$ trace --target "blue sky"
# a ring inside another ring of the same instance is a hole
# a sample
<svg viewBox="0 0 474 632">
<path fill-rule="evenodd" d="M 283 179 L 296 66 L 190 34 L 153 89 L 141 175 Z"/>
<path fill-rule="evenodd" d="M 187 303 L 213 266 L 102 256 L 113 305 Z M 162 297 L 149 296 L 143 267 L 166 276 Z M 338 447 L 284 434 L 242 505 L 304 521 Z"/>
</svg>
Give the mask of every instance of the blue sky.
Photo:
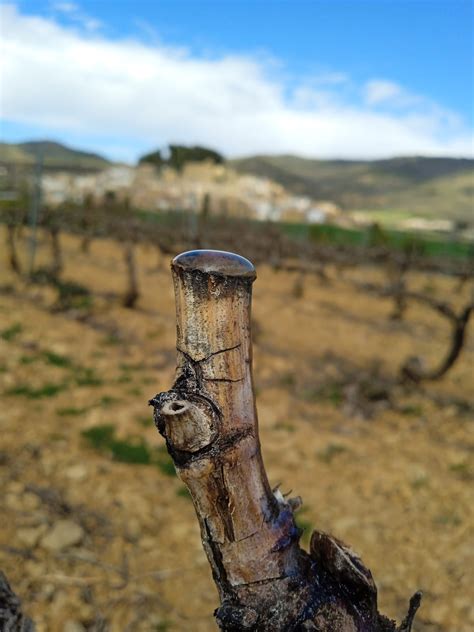
<svg viewBox="0 0 474 632">
<path fill-rule="evenodd" d="M 290 152 L 319 157 L 375 157 L 408 154 L 472 155 L 473 121 L 473 4 L 462 0 L 316 0 L 162 1 L 148 2 L 116 1 L 44 2 L 25 0 L 14 3 L 2 2 L 2 35 L 6 42 L 1 111 L 3 139 L 9 140 L 45 136 L 100 151 L 116 158 L 131 160 L 149 149 L 171 142 L 191 142 L 209 145 L 229 155 Z"/>
</svg>

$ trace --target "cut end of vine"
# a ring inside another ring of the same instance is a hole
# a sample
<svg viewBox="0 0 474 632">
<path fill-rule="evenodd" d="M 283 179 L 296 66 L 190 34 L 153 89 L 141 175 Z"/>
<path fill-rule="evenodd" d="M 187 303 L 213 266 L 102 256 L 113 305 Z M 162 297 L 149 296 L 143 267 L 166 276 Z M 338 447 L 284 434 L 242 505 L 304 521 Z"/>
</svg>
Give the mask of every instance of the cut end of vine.
<svg viewBox="0 0 474 632">
<path fill-rule="evenodd" d="M 175 257 L 172 262 L 172 267 L 177 267 L 187 271 L 192 271 L 194 270 L 210 274 L 216 274 L 224 276 L 237 277 L 243 277 L 251 279 L 256 279 L 256 271 L 254 265 L 247 259 L 234 253 L 216 250 L 191 250 L 183 253 Z"/>
</svg>

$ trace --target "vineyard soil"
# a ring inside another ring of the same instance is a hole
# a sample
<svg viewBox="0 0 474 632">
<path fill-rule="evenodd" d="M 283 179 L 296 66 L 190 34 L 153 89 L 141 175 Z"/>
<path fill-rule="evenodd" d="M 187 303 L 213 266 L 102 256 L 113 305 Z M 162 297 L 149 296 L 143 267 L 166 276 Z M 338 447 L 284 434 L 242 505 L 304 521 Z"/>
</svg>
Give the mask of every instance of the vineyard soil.
<svg viewBox="0 0 474 632">
<path fill-rule="evenodd" d="M 0 564 L 40 632 L 77 632 L 81 630 L 142 631 L 158 630 L 208 632 L 216 629 L 212 614 L 218 603 L 190 498 L 174 474 L 146 401 L 173 383 L 175 331 L 174 298 L 167 257 L 157 269 L 155 250 L 142 246 L 136 249 L 140 295 L 135 309 L 126 309 L 120 300 L 126 288 L 125 264 L 120 246 L 109 240 L 94 240 L 88 254 L 81 251 L 79 238 L 61 235 L 64 263 L 63 280 L 88 288 L 67 310 L 58 300 L 58 290 L 47 285 L 28 284 L 3 265 L 0 271 L 0 387 L 3 403 L 0 418 L 0 483 L 3 495 L 0 536 Z M 297 515 L 305 544 L 313 527 L 330 532 L 353 547 L 372 571 L 379 589 L 380 611 L 401 621 L 407 609 L 407 597 L 420 587 L 425 595 L 415 626 L 416 632 L 468 632 L 474 628 L 472 531 L 474 499 L 472 454 L 474 334 L 470 331 L 461 358 L 444 380 L 408 392 L 396 386 L 388 393 L 375 393 L 377 384 L 393 382 L 400 366 L 409 355 L 419 355 L 428 367 L 437 364 L 447 348 L 450 333 L 446 322 L 421 304 L 410 304 L 403 321 L 391 321 L 392 302 L 357 290 L 350 281 L 381 281 L 382 273 L 374 268 L 348 270 L 342 277 L 329 269 L 330 283 L 307 275 L 294 291 L 298 275 L 260 266 L 254 289 L 254 370 L 263 454 L 271 484 L 302 496 L 304 504 Z M 462 306 L 469 290 L 458 291 L 456 281 L 442 276 L 410 274 L 409 286 Z M 50 247 L 42 234 L 37 264 L 47 264 Z M 18 250 L 26 265 L 26 233 Z"/>
</svg>

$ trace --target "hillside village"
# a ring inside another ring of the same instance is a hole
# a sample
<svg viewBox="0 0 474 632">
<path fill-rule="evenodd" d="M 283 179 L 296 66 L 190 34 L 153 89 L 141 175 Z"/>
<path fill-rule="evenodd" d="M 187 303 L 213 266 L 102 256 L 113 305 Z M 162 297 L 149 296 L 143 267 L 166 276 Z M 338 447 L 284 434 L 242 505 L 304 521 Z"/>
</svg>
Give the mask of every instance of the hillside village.
<svg viewBox="0 0 474 632">
<path fill-rule="evenodd" d="M 329 201 L 317 201 L 305 196 L 298 196 L 288 191 L 281 185 L 267 178 L 242 174 L 225 165 L 208 162 L 185 163 L 181 172 L 169 167 L 162 167 L 159 171 L 151 164 L 141 164 L 136 167 L 118 165 L 109 167 L 97 173 L 79 174 L 65 172 L 47 173 L 42 178 L 43 197 L 47 204 L 57 206 L 71 200 L 81 204 L 87 197 L 99 201 L 112 193 L 117 199 L 128 200 L 132 207 L 150 211 L 166 211 L 179 210 L 198 212 L 205 207 L 209 213 L 263 220 L 293 221 L 315 223 L 334 220 L 342 221 L 342 215 L 338 207 Z"/>
</svg>

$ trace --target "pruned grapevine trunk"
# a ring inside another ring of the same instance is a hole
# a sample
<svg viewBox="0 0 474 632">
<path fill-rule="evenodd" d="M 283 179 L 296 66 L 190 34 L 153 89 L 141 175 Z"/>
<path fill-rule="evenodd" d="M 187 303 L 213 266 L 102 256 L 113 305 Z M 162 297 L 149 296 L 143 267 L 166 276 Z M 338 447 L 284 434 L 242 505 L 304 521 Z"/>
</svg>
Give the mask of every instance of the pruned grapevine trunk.
<svg viewBox="0 0 474 632">
<path fill-rule="evenodd" d="M 7 231 L 6 236 L 6 244 L 7 246 L 9 263 L 12 270 L 18 274 L 22 273 L 21 272 L 21 267 L 16 247 L 16 238 L 15 240 L 16 226 L 12 223 L 8 223 L 6 227 Z"/>
<path fill-rule="evenodd" d="M 58 278 L 61 274 L 63 269 L 63 261 L 61 245 L 60 240 L 60 231 L 58 225 L 54 225 L 49 228 L 51 242 L 51 246 L 52 262 L 51 271 L 54 277 Z"/>
<path fill-rule="evenodd" d="M 126 265 L 127 279 L 127 288 L 123 300 L 123 306 L 132 309 L 135 305 L 139 297 L 138 281 L 135 258 L 134 247 L 131 242 L 126 242 L 124 245 L 124 260 Z"/>
<path fill-rule="evenodd" d="M 316 630 L 320 632 L 385 632 L 397 630 L 395 624 L 378 613 L 376 588 L 370 572 L 347 546 L 327 534 L 314 531 L 309 553 L 299 547 L 300 532 L 296 525 L 293 514 L 301 499 L 286 499 L 269 485 L 261 454 L 252 380 L 252 356 L 250 323 L 251 289 L 256 276 L 253 264 L 238 255 L 217 251 L 191 251 L 178 256 L 172 262 L 177 314 L 177 377 L 172 389 L 152 399 L 158 431 L 163 435 L 179 475 L 190 491 L 200 526 L 202 540 L 219 594 L 220 606 L 215 613 L 219 627 L 226 631 L 250 630 L 266 632 Z M 406 619 L 399 630 L 409 632 L 419 601 L 417 596 Z"/>
<path fill-rule="evenodd" d="M 468 305 L 458 314 L 451 310 L 442 313 L 450 320 L 452 328 L 450 344 L 446 355 L 437 367 L 431 370 L 423 368 L 420 360 L 416 357 L 410 357 L 403 365 L 401 369 L 401 374 L 402 378 L 417 383 L 422 381 L 437 380 L 443 377 L 452 367 L 456 362 L 460 355 L 464 345 L 467 326 L 474 307 L 474 303 Z"/>
</svg>

